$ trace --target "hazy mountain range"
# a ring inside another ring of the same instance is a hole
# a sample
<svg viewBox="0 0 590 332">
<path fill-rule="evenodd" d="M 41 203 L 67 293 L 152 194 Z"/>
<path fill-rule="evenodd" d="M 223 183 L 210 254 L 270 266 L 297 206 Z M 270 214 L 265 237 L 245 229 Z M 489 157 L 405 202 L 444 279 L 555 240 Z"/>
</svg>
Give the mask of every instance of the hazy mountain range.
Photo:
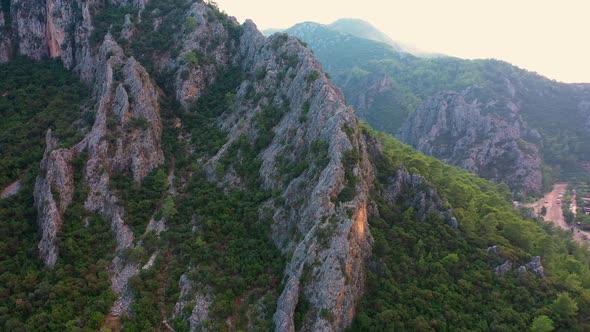
<svg viewBox="0 0 590 332">
<path fill-rule="evenodd" d="M 590 132 L 587 127 L 590 122 L 590 85 L 558 83 L 498 60 L 466 60 L 449 57 L 425 58 L 415 56 L 375 40 L 383 41 L 382 34 L 368 28 L 368 24 L 357 21 L 345 20 L 343 24 L 352 34 L 337 30 L 333 27 L 310 22 L 298 24 L 286 30 L 288 34 L 298 37 L 309 45 L 361 118 L 377 129 L 390 133 L 426 153 L 497 182 L 507 183 L 513 190 L 525 193 L 539 193 L 543 187 L 543 176 L 546 189 L 554 178 L 572 176 L 581 171 L 581 162 L 590 159 Z M 450 97 L 453 101 L 450 108 L 447 102 Z"/>
</svg>

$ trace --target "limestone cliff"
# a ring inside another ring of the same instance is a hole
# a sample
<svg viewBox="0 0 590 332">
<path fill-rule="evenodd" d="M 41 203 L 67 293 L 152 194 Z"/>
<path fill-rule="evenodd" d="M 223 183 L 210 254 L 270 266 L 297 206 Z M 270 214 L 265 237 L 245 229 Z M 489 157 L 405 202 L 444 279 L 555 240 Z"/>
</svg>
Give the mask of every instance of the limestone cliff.
<svg viewBox="0 0 590 332">
<path fill-rule="evenodd" d="M 55 264 L 58 257 L 58 251 L 56 241 L 56 236 L 64 221 L 63 220 L 64 213 L 71 202 L 74 193 L 73 172 L 70 162 L 77 152 L 76 149 L 56 149 L 57 141 L 51 135 L 51 130 L 48 130 L 46 137 L 46 148 L 43 160 L 41 164 L 41 175 L 37 178 L 34 195 L 35 201 L 35 205 L 38 211 L 38 220 L 41 231 L 41 240 L 38 247 L 40 255 L 48 267 L 52 268 Z"/>
<path fill-rule="evenodd" d="M 246 114 L 237 116 L 253 119 L 248 113 L 259 111 L 266 103 L 278 107 L 284 102 L 290 109 L 274 129 L 275 138 L 262 153 L 262 164 L 260 173 L 266 187 L 280 191 L 284 202 L 283 206 L 275 204 L 273 235 L 275 243 L 286 253 L 291 253 L 291 259 L 287 264 L 285 275 L 286 285 L 279 299 L 274 319 L 277 331 L 294 331 L 293 316 L 297 303 L 304 296 L 315 309 L 309 312 L 304 321 L 304 330 L 342 330 L 352 322 L 355 305 L 364 290 L 364 264 L 370 252 L 371 238 L 367 222 L 367 208 L 372 180 L 372 172 L 364 141 L 360 137 L 359 127 L 351 108 L 346 106 L 341 92 L 334 88 L 322 72 L 321 67 L 311 52 L 297 40 L 279 35 L 265 39 L 250 21 L 244 25 L 240 46 L 243 67 L 248 73 L 265 72 L 263 79 L 243 83 L 238 95 L 239 107 Z M 282 181 L 277 161 L 281 156 L 290 160 L 305 158 L 305 152 L 316 141 L 328 142 L 329 163 L 324 167 L 315 164 L 290 182 Z M 345 172 L 351 172 L 360 178 L 354 189 L 357 194 L 349 201 L 337 203 L 337 197 L 346 185 Z M 252 85 L 255 92 L 269 96 L 256 104 L 246 99 L 243 90 Z M 343 155 L 352 150 L 359 157 L 353 165 L 345 166 Z M 334 319 L 330 320 L 319 313 L 326 309 Z M 298 59 L 291 67 L 286 59 Z M 239 123 L 229 132 L 240 130 Z M 289 146 L 283 142 L 292 142 Z"/>
<path fill-rule="evenodd" d="M 438 94 L 431 98 L 412 114 L 399 132 L 399 138 L 423 152 L 436 157 L 450 164 L 456 165 L 499 183 L 507 183 L 513 190 L 529 193 L 539 193 L 541 189 L 541 160 L 538 147 L 528 141 L 532 135 L 520 117 L 518 106 L 508 101 L 499 101 L 493 105 L 481 105 L 476 102 L 468 103 L 462 95 L 452 92 Z M 486 107 L 503 107 L 502 117 L 494 113 L 486 112 Z"/>
<path fill-rule="evenodd" d="M 245 153 L 238 143 L 244 140 L 257 143 L 257 157 L 261 162 L 258 172 L 261 188 L 274 194 L 260 206 L 260 213 L 272 209 L 272 241 L 287 259 L 282 282 L 283 286 L 272 318 L 277 331 L 295 331 L 295 308 L 305 301 L 310 307 L 303 315 L 301 329 L 307 331 L 342 331 L 351 325 L 356 307 L 365 290 L 366 267 L 371 253 L 372 238 L 367 219 L 374 212 L 370 196 L 374 189 L 375 171 L 369 145 L 351 108 L 347 106 L 342 93 L 333 86 L 311 51 L 295 38 L 279 34 L 266 39 L 250 20 L 241 26 L 233 19 L 223 16 L 213 6 L 199 2 L 193 3 L 180 19 L 186 23 L 169 37 L 173 50 L 137 55 L 150 64 L 150 72 L 119 43 L 133 43 L 143 36 L 135 32 L 145 3 L 140 1 L 127 4 L 138 10 L 121 18 L 120 30 L 108 31 L 95 48 L 89 42 L 93 13 L 89 3 L 67 2 L 48 0 L 45 6 L 35 7 L 35 16 L 19 7 L 12 14 L 18 25 L 11 28 L 16 53 L 32 58 L 59 57 L 68 68 L 76 69 L 83 79 L 92 83 L 95 117 L 94 125 L 82 141 L 68 149 L 57 149 L 49 131 L 45 156 L 35 190 L 41 235 L 40 254 L 49 268 L 60 258 L 55 241 L 74 191 L 72 159 L 85 152 L 83 180 L 89 189 L 83 205 L 86 210 L 100 215 L 110 222 L 117 245 L 117 252 L 109 270 L 113 292 L 119 295 L 110 312 L 116 316 L 129 311 L 134 296 L 128 281 L 143 269 L 151 269 L 158 255 L 157 250 L 146 262 L 129 261 L 124 254 L 127 249 L 142 248 L 144 235 L 151 230 L 166 232 L 165 220 L 152 217 L 144 234 L 133 233 L 126 221 L 127 212 L 112 185 L 113 177 L 128 174 L 139 184 L 153 170 L 165 162 L 162 147 L 163 124 L 160 114 L 162 91 L 153 78 L 165 76 L 172 96 L 189 112 L 207 112 L 193 106 L 228 68 L 239 71 L 242 77 L 231 108 L 212 121 L 226 134 L 226 143 L 210 156 L 194 158 L 203 168 L 210 180 L 226 190 L 246 188 L 247 179 L 238 175 L 239 161 L 226 162 Z M 390 176 L 389 204 L 396 204 L 396 197 L 410 191 L 417 210 L 424 214 L 438 211 L 446 218 L 452 218 L 434 189 L 425 190 L 424 180 L 401 170 Z M 186 320 L 192 330 L 205 329 L 213 296 L 202 289 L 197 291 L 187 276 L 192 268 L 188 265 L 180 283 L 180 296 L 173 316 Z M 168 17 L 155 10 L 149 13 L 152 28 L 158 30 Z M 305 166 L 297 173 L 286 171 L 284 164 L 300 162 Z M 189 300 L 197 303 L 189 316 L 181 313 Z M 176 118 L 176 125 L 181 131 L 179 138 L 190 137 L 191 132 L 183 132 L 183 124 Z M 173 162 L 169 192 L 175 195 Z M 262 120 L 265 115 L 275 119 L 270 124 Z"/>
<path fill-rule="evenodd" d="M 93 30 L 92 15 L 103 2 L 96 0 L 85 1 L 79 0 L 70 1 L 58 0 L 35 0 L 31 1 L 19 0 L 10 0 L 9 8 L 5 8 L 0 22 L 0 63 L 8 61 L 16 55 L 25 56 L 37 60 L 49 57 L 54 58 L 60 58 L 68 69 L 75 69 L 85 81 L 90 82 L 93 78 L 93 66 L 94 56 L 90 41 L 91 35 Z M 144 5 L 143 1 L 126 1 L 119 1 L 120 5 L 130 4 L 140 8 Z M 4 13 L 10 13 L 10 25 Z"/>
</svg>

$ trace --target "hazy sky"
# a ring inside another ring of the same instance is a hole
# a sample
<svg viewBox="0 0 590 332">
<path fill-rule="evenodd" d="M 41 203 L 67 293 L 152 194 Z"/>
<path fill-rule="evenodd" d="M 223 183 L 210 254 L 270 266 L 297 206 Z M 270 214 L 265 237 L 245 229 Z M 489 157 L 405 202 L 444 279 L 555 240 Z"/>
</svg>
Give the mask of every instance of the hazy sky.
<svg viewBox="0 0 590 332">
<path fill-rule="evenodd" d="M 556 80 L 567 82 L 590 82 L 590 0 L 409 0 L 403 1 L 390 0 L 217 0 L 219 7 L 242 22 L 249 17 L 261 28 L 286 28 L 303 21 L 312 21 L 329 24 L 339 18 L 360 18 L 368 21 L 395 40 L 411 44 L 422 50 L 446 54 L 464 58 L 498 58 Z"/>
</svg>

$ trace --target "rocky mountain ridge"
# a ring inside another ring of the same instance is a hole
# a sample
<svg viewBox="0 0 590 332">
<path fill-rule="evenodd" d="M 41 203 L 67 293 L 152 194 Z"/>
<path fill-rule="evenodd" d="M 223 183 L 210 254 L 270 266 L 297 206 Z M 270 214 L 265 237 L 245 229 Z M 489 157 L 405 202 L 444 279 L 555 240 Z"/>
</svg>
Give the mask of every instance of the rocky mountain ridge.
<svg viewBox="0 0 590 332">
<path fill-rule="evenodd" d="M 413 127 L 418 138 L 433 132 L 426 130 L 418 134 L 420 116 L 411 115 L 415 111 L 430 108 L 444 91 L 453 91 L 463 95 L 466 102 L 481 104 L 484 109 L 477 126 L 482 126 L 508 116 L 518 118 L 505 121 L 505 125 L 492 128 L 498 136 L 512 137 L 512 146 L 519 145 L 524 140 L 536 146 L 533 150 L 528 149 L 533 161 L 540 159 L 544 165 L 569 170 L 576 169 L 577 161 L 588 159 L 587 153 L 571 144 L 566 148 L 562 148 L 564 138 L 572 134 L 576 136 L 575 140 L 586 142 L 590 139 L 583 124 L 588 119 L 584 106 L 590 97 L 590 90 L 582 85 L 558 83 L 497 60 L 465 60 L 448 57 L 427 59 L 380 48 L 381 44 L 360 37 L 353 42 L 348 41 L 357 37 L 329 30 L 317 24 L 307 22 L 293 26 L 285 31 L 308 43 L 361 118 L 377 129 L 394 135 L 427 154 L 446 148 L 437 143 L 448 144 L 434 137 L 423 138 L 433 143 L 433 147 L 420 146 L 416 140 L 408 140 L 407 128 Z M 542 179 L 537 161 L 528 170 L 515 155 L 504 161 L 512 164 L 508 167 L 526 172 L 518 176 L 529 178 L 523 181 L 497 168 L 472 167 L 476 164 L 494 165 L 491 154 L 484 160 L 475 160 L 472 155 L 455 151 L 456 158 L 444 157 L 446 161 L 499 183 L 505 183 L 518 193 L 540 194 Z M 468 149 L 482 149 L 478 142 L 486 138 L 482 136 L 471 142 Z M 570 150 L 569 155 L 563 156 L 562 150 Z M 503 152 L 511 155 L 512 148 Z M 522 135 L 512 135 L 516 132 L 522 132 Z M 545 179 L 553 176 L 545 173 Z M 531 135 L 524 132 L 537 131 Z"/>
<path fill-rule="evenodd" d="M 371 238 L 367 223 L 368 190 L 371 185 L 370 166 L 363 141 L 345 135 L 343 127 L 359 133 L 358 125 L 351 109 L 345 106 L 343 96 L 330 85 L 310 51 L 293 38 L 263 38 L 252 22 L 245 22 L 237 43 L 229 37 L 229 32 L 219 21 L 208 19 L 214 13 L 208 5 L 196 2 L 185 15 L 197 21 L 197 27 L 178 37 L 181 50 L 177 59 L 169 58 L 156 64 L 161 68 L 172 67 L 176 73 L 174 83 L 177 100 L 185 105 L 198 99 L 215 78 L 215 73 L 232 62 L 250 76 L 265 72 L 263 81 L 244 81 L 237 94 L 236 113 L 225 120 L 229 140 L 208 165 L 214 168 L 225 151 L 244 133 L 256 133 L 256 114 L 269 106 L 281 107 L 284 102 L 297 111 L 286 114 L 276 127 L 274 139 L 262 153 L 261 175 L 267 188 L 281 192 L 286 206 L 275 210 L 275 242 L 283 251 L 293 253 L 285 271 L 286 284 L 279 300 L 274 318 L 277 331 L 293 330 L 293 316 L 300 294 L 305 294 L 314 307 L 329 310 L 334 319 L 329 321 L 318 314 L 305 318 L 310 330 L 342 330 L 352 322 L 355 304 L 364 290 L 364 265 L 370 251 Z M 78 33 L 76 27 L 70 36 L 64 32 L 66 26 L 76 26 L 83 30 L 92 22 L 91 4 L 45 2 L 45 6 L 31 3 L 13 3 L 11 13 L 13 25 L 3 36 L 13 41 L 14 49 L 2 49 L 7 61 L 16 54 L 34 59 L 59 56 L 67 68 L 73 68 L 93 84 L 96 103 L 96 119 L 93 127 L 82 142 L 69 149 L 57 149 L 49 131 L 46 152 L 42 167 L 44 173 L 37 180 L 35 195 L 41 229 L 40 255 L 51 269 L 59 256 L 55 240 L 74 191 L 72 159 L 85 152 L 88 156 L 84 169 L 84 180 L 90 190 L 84 204 L 85 208 L 109 219 L 117 241 L 117 255 L 112 264 L 112 288 L 120 297 L 111 310 L 115 316 L 130 309 L 129 279 L 140 272 L 138 266 L 125 263 L 121 256 L 126 249 L 141 246 L 125 222 L 126 214 L 110 184 L 113 175 L 130 170 L 134 180 L 139 182 L 152 170 L 163 162 L 158 94 L 148 73 L 133 57 L 128 56 L 111 35 L 107 34 L 98 49 L 90 47 L 90 32 Z M 276 161 L 280 154 L 301 155 L 300 150 L 320 140 L 329 142 L 328 157 L 330 161 L 325 169 L 305 172 L 287 186 L 281 181 L 272 180 L 277 174 Z M 342 155 L 350 149 L 358 150 L 360 163 L 351 170 L 363 180 L 355 185 L 357 193 L 347 204 L 337 205 L 332 202 L 345 185 Z M 189 53 L 206 51 L 211 61 L 196 65 L 181 60 Z M 333 233 L 326 245 L 319 245 L 316 234 L 328 226 Z M 318 266 L 307 272 L 315 276 L 305 285 L 301 281 L 304 266 Z M 254 105 L 245 93 L 250 89 L 265 97 Z M 285 237 L 288 229 L 296 229 L 304 238 Z M 229 172 L 220 183 L 236 185 Z M 300 116 L 305 107 L 306 127 L 301 127 Z M 281 141 L 298 142 L 294 151 Z M 308 204 L 300 204 L 301 197 L 307 197 Z M 141 10 L 145 5 L 129 3 Z M 133 27 L 128 30 L 133 40 Z M 331 226 L 324 224 L 330 218 Z"/>
<path fill-rule="evenodd" d="M 418 327 L 422 321 L 390 319 L 385 308 L 398 293 L 419 288 L 405 284 L 416 281 L 440 284 L 437 280 L 407 276 L 434 273 L 453 289 L 458 279 L 469 279 L 460 285 L 469 294 L 489 294 L 472 288 L 479 283 L 462 272 L 472 271 L 496 292 L 506 282 L 493 279 L 494 266 L 486 263 L 485 251 L 491 239 L 505 246 L 512 262 L 526 264 L 533 252 L 539 257 L 539 242 L 557 240 L 557 235 L 546 233 L 536 223 L 520 219 L 510 206 L 509 195 L 492 184 L 417 153 L 394 140 L 379 135 L 358 120 L 341 91 L 335 88 L 311 50 L 296 38 L 280 34 L 265 38 L 250 20 L 241 25 L 206 2 L 163 1 L 58 2 L 39 0 L 25 3 L 11 1 L 11 28 L 0 31 L 10 42 L 0 53 L 31 58 L 58 57 L 92 87 L 93 125 L 80 129 L 83 139 L 64 147 L 48 129 L 44 153 L 33 190 L 39 232 L 38 252 L 47 274 L 59 282 L 81 268 L 62 265 L 78 241 L 96 239 L 80 235 L 96 223 L 105 223 L 113 240 L 112 253 L 92 263 L 82 276 L 95 293 L 94 282 L 104 275 L 110 284 L 98 313 L 91 312 L 59 324 L 56 317 L 74 310 L 51 306 L 56 314 L 45 322 L 33 321 L 55 331 L 68 326 L 138 330 L 212 330 L 341 331 L 367 324 L 373 302 L 380 307 L 373 329 Z M 400 299 L 419 303 L 404 313 L 423 311 L 422 298 L 446 299 L 420 288 L 420 292 Z M 5 302 L 9 306 L 29 301 L 38 306 L 48 287 L 45 283 L 27 297 Z M 563 257 L 546 251 L 547 275 Z M 523 276 L 534 278 L 522 291 L 537 290 L 535 275 L 524 271 Z M 545 305 L 553 294 L 527 306 L 536 310 Z M 531 318 L 527 311 L 513 326 L 526 326 Z M 540 259 L 527 266 L 526 270 L 538 271 Z M 454 325 L 436 313 L 437 324 Z M 65 232 L 75 224 L 81 228 L 75 235 Z M 509 232 L 516 227 L 524 231 L 518 237 Z M 1 321 L 7 327 L 17 326 L 14 320 Z M 470 106 L 457 95 L 455 103 Z M 38 11 L 29 17 L 22 8 Z M 510 272 L 502 277 L 512 283 Z M 384 295 L 388 300 L 370 302 Z"/>
</svg>

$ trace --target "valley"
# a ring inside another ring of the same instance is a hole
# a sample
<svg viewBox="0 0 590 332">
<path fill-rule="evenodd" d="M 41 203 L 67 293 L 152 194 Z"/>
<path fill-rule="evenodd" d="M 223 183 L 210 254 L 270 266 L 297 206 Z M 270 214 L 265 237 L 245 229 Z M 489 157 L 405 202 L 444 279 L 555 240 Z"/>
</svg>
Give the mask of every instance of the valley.
<svg viewBox="0 0 590 332">
<path fill-rule="evenodd" d="M 536 215 L 543 217 L 545 221 L 553 222 L 558 227 L 564 230 L 571 232 L 574 240 L 581 244 L 586 243 L 590 243 L 590 232 L 582 230 L 574 224 L 568 224 L 565 219 L 562 208 L 564 195 L 567 191 L 568 185 L 567 183 L 557 183 L 553 186 L 553 190 L 545 194 L 543 198 L 532 204 L 528 205 L 534 209 Z M 572 200 L 574 208 L 573 209 L 574 215 L 576 210 L 575 195 Z M 543 216 L 541 211 L 544 206 L 546 209 L 546 214 Z"/>
</svg>

